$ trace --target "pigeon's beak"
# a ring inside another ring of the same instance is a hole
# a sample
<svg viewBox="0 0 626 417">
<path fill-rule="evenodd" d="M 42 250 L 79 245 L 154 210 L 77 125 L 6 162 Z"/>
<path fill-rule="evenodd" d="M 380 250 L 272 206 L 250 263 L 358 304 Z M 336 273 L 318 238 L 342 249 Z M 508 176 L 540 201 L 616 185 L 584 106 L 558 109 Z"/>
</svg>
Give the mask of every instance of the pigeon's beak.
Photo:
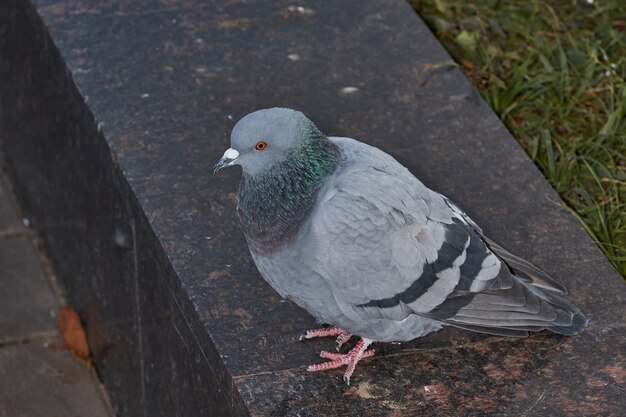
<svg viewBox="0 0 626 417">
<path fill-rule="evenodd" d="M 224 152 L 224 154 L 220 160 L 214 165 L 214 173 L 225 167 L 234 165 L 235 161 L 239 156 L 239 152 L 234 149 L 230 148 Z"/>
</svg>

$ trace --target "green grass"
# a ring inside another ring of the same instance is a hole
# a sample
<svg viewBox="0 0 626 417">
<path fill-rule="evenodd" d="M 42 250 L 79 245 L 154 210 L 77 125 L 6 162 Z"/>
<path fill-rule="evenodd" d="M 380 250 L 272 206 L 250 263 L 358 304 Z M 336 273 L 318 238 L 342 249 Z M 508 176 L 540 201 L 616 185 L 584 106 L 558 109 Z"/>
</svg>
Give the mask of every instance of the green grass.
<svg viewBox="0 0 626 417">
<path fill-rule="evenodd" d="M 549 1 L 527 0 L 410 0 L 412 5 L 430 26 L 494 110 L 539 167 L 576 217 L 619 272 L 626 278 L 626 0 L 595 0 L 591 4 L 583 0 L 557 0 Z"/>
</svg>

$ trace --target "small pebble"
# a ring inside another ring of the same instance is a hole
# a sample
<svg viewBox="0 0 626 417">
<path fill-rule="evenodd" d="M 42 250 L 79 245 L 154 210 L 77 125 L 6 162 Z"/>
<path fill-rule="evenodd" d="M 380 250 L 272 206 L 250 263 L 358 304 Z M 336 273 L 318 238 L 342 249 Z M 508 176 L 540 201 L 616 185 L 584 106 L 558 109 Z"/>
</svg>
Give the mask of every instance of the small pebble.
<svg viewBox="0 0 626 417">
<path fill-rule="evenodd" d="M 357 87 L 349 86 L 347 87 L 345 87 L 340 90 L 342 94 L 352 94 L 358 91 L 358 89 Z"/>
</svg>

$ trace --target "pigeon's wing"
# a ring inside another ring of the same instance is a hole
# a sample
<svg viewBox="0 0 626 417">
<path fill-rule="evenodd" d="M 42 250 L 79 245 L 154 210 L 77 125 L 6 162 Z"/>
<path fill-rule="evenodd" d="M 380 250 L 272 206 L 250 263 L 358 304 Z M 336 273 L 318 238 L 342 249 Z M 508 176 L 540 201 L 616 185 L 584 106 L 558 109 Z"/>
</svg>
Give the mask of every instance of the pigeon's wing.
<svg viewBox="0 0 626 417">
<path fill-rule="evenodd" d="M 514 255 L 487 237 L 474 221 L 454 203 L 444 196 L 441 196 L 460 222 L 472 228 L 479 236 L 485 247 L 498 257 L 503 262 L 498 274 L 484 290 L 477 292 L 454 291 L 441 306 L 426 315 L 435 318 L 454 326 L 469 330 L 508 336 L 527 336 L 528 332 L 546 329 L 565 335 L 575 335 L 586 326 L 588 319 L 567 297 L 567 289 L 541 269 L 529 262 Z"/>
<path fill-rule="evenodd" d="M 487 237 L 479 226 L 455 203 L 448 198 L 440 194 L 443 199 L 457 217 L 470 226 L 477 232 L 488 247 L 513 270 L 516 276 L 526 278 L 532 282 L 532 285 L 548 290 L 555 291 L 567 294 L 567 290 L 565 286 L 552 278 L 545 272 L 528 261 L 514 255 L 504 248 Z"/>
<path fill-rule="evenodd" d="M 586 322 L 582 314 L 563 294 L 562 287 L 537 268 L 507 253 L 502 256 L 510 259 L 529 276 L 517 278 L 494 252 L 506 253 L 499 247 L 491 248 L 458 208 L 451 206 L 445 198 L 427 188 L 387 154 L 363 144 L 342 147 L 346 159 L 323 194 L 313 215 L 312 228 L 316 244 L 310 253 L 316 271 L 329 282 L 337 304 L 343 313 L 354 321 L 380 318 L 402 320 L 411 314 L 418 314 L 470 330 L 513 336 L 525 336 L 529 330 L 549 329 L 565 334 L 579 330 Z"/>
<path fill-rule="evenodd" d="M 327 280 L 343 313 L 355 321 L 370 318 L 385 318 L 401 320 L 414 313 L 427 314 L 445 303 L 447 298 L 456 291 L 480 291 L 488 287 L 500 268 L 500 261 L 487 248 L 473 229 L 455 219 L 452 211 L 440 195 L 429 190 L 408 171 L 387 154 L 363 144 L 341 148 L 347 158 L 322 196 L 313 215 L 312 228 L 316 244 L 309 254 L 318 273 Z"/>
</svg>

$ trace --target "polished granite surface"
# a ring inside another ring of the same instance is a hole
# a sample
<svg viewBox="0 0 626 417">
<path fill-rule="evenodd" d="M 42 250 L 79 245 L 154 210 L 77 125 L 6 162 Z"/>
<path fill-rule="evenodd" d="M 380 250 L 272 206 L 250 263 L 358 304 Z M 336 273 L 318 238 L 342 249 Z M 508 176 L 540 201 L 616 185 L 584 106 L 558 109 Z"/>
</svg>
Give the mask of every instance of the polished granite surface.
<svg viewBox="0 0 626 417">
<path fill-rule="evenodd" d="M 0 87 L 4 97 L 23 97 L 1 119 L 9 134 L 4 151 L 20 196 L 36 229 L 41 232 L 70 300 L 86 319 L 97 365 L 120 415 L 212 415 L 299 416 L 500 415 L 626 415 L 624 388 L 626 373 L 626 287 L 536 168 L 404 0 L 327 2 L 156 0 L 112 1 L 35 0 L 35 5 L 58 51 L 52 46 L 34 11 L 16 0 L 9 0 L 0 21 L 12 43 L 0 40 L 0 54 L 20 64 L 0 70 L 0 79 L 17 80 Z M 299 366 L 317 361 L 316 352 L 333 346 L 331 339 L 298 343 L 299 333 L 315 324 L 308 314 L 277 295 L 259 276 L 249 256 L 234 210 L 239 171 L 227 169 L 214 176 L 210 167 L 228 146 L 230 129 L 244 113 L 273 105 L 303 110 L 328 135 L 352 136 L 388 151 L 428 185 L 457 200 L 493 239 L 539 265 L 567 285 L 574 300 L 591 318 L 589 329 L 573 339 L 540 333 L 522 341 L 449 330 L 407 344 L 379 346 L 383 354 L 359 364 L 351 388 L 342 384 L 339 371 L 307 375 Z M 19 121 L 34 113 L 39 121 L 34 126 Z"/>
</svg>

